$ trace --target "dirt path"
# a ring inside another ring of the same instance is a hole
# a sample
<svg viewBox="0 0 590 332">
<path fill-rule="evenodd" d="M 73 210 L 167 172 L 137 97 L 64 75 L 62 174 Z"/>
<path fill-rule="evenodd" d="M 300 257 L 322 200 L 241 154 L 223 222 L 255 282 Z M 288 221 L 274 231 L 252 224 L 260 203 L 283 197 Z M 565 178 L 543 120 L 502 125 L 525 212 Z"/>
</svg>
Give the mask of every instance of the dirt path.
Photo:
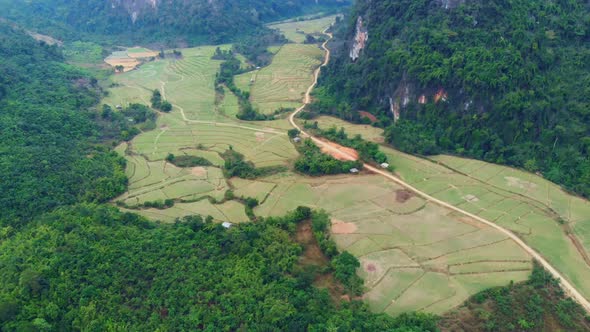
<svg viewBox="0 0 590 332">
<path fill-rule="evenodd" d="M 235 124 L 212 121 L 192 120 L 187 118 L 184 109 L 180 106 L 176 104 L 171 103 L 173 107 L 174 107 L 180 110 L 183 121 L 190 123 L 207 124 L 222 127 L 231 127 L 249 130 L 260 132 L 263 132 L 271 134 L 282 135 L 286 135 L 286 133 L 278 131 L 279 130 L 265 129 L 252 127 L 240 125 Z M 166 82 L 160 80 L 161 87 L 161 91 L 163 99 L 167 100 L 166 95 Z"/>
<path fill-rule="evenodd" d="M 498 231 L 505 235 L 516 243 L 534 259 L 538 261 L 554 278 L 558 279 L 563 290 L 578 303 L 590 314 L 590 302 L 555 268 L 542 256 L 517 236 L 510 231 L 492 222 L 433 197 L 423 192 L 390 173 L 374 167 L 368 164 L 363 164 L 364 168 L 374 173 L 382 176 L 411 191 L 426 200 L 469 217 Z M 333 38 L 333 34 L 327 33 L 327 29 L 323 32 L 330 37 L 322 44 L 322 48 L 326 51 L 325 59 L 321 66 L 317 68 L 314 74 L 314 82 L 307 90 L 305 96 L 303 105 L 294 111 L 289 117 L 289 121 L 293 127 L 299 130 L 303 137 L 308 137 L 314 141 L 318 146 L 327 150 L 337 150 L 333 152 L 340 154 L 344 152 L 335 148 L 331 145 L 307 133 L 299 126 L 295 122 L 295 116 L 305 108 L 305 106 L 311 102 L 311 92 L 317 84 L 321 68 L 325 66 L 329 63 L 331 54 L 326 44 Z"/>
</svg>

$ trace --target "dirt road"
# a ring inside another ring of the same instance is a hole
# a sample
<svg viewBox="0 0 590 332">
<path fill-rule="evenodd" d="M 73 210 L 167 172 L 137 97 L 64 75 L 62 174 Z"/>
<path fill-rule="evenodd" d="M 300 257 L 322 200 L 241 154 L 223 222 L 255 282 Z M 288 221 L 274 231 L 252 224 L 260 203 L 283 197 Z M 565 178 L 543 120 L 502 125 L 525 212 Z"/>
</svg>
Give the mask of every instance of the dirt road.
<svg viewBox="0 0 590 332">
<path fill-rule="evenodd" d="M 560 284 L 565 293 L 571 297 L 577 302 L 590 314 L 590 302 L 555 268 L 542 256 L 517 236 L 510 231 L 492 222 L 433 197 L 421 191 L 390 173 L 367 164 L 363 164 L 364 168 L 376 174 L 380 175 L 413 192 L 417 195 L 430 202 L 462 214 L 497 230 L 508 237 L 516 243 L 534 259 L 538 261 L 553 277 L 560 280 Z M 311 102 L 311 92 L 317 84 L 318 78 L 322 68 L 329 63 L 331 54 L 327 44 L 333 36 L 325 30 L 325 34 L 329 36 L 328 40 L 323 43 L 322 47 L 326 52 L 324 61 L 320 67 L 318 67 L 314 73 L 314 82 L 307 90 L 304 99 L 304 104 L 296 110 L 290 115 L 289 120 L 292 126 L 300 131 L 303 137 L 308 137 L 314 141 L 317 145 L 326 150 L 336 150 L 335 153 L 344 153 L 329 144 L 307 133 L 295 123 L 295 116 L 305 108 L 305 106 Z"/>
</svg>

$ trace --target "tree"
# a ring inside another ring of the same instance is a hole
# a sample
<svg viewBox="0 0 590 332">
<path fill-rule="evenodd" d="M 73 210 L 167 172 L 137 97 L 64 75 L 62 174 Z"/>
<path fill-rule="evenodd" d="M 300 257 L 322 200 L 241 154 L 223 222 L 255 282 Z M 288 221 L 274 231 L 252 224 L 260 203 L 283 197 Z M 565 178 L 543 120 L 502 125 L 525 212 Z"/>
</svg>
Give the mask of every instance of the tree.
<svg viewBox="0 0 590 332">
<path fill-rule="evenodd" d="M 156 109 L 160 109 L 162 104 L 162 96 L 159 90 L 158 89 L 154 89 L 156 90 L 153 90 L 151 100 L 152 107 Z"/>
<path fill-rule="evenodd" d="M 160 110 L 167 113 L 171 111 L 173 106 L 172 105 L 172 104 L 167 101 L 164 101 L 161 103 Z"/>
<path fill-rule="evenodd" d="M 293 128 L 293 129 L 288 130 L 288 134 L 289 138 L 293 139 L 294 138 L 298 136 L 299 136 L 300 132 L 298 129 Z"/>
</svg>

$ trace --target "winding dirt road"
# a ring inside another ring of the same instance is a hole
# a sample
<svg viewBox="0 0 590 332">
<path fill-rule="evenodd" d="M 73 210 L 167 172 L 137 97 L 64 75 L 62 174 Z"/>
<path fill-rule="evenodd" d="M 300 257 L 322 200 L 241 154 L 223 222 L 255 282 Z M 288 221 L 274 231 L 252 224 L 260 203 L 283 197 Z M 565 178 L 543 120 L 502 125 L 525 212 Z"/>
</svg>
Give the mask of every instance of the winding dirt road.
<svg viewBox="0 0 590 332">
<path fill-rule="evenodd" d="M 382 176 L 411 191 L 425 200 L 459 213 L 469 217 L 479 222 L 495 229 L 505 235 L 516 243 L 534 259 L 540 263 L 554 278 L 558 279 L 563 290 L 586 310 L 590 314 L 590 302 L 555 268 L 543 257 L 539 253 L 529 246 L 521 239 L 510 231 L 492 222 L 447 203 L 431 196 L 423 192 L 390 173 L 367 164 L 363 164 L 364 168 L 374 173 Z M 327 44 L 333 36 L 330 32 L 328 34 L 327 29 L 323 32 L 330 37 L 321 46 L 326 52 L 324 61 L 321 66 L 316 69 L 314 73 L 314 81 L 306 92 L 303 105 L 294 111 L 289 117 L 289 121 L 294 128 L 298 129 L 303 137 L 308 137 L 314 141 L 318 146 L 342 155 L 342 151 L 337 149 L 331 145 L 305 132 L 295 121 L 295 116 L 305 108 L 311 101 L 311 93 L 317 84 L 321 69 L 329 63 L 331 54 Z M 348 156 L 350 160 L 354 160 L 354 156 Z"/>
</svg>

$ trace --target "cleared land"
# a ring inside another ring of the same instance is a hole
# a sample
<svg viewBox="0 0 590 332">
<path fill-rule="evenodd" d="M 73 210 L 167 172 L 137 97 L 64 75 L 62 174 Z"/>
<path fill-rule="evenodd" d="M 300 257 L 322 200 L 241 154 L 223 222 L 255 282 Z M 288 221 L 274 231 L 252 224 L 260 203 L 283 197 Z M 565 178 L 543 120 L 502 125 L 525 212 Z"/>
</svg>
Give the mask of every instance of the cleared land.
<svg viewBox="0 0 590 332">
<path fill-rule="evenodd" d="M 173 199 L 177 202 L 174 207 L 166 210 L 149 209 L 139 211 L 144 215 L 166 221 L 172 221 L 176 218 L 192 214 L 212 215 L 216 220 L 238 222 L 247 221 L 243 206 L 236 202 L 227 202 L 221 205 L 209 203 L 209 199 L 221 200 L 229 187 L 219 167 L 224 163 L 219 154 L 231 148 L 243 154 L 258 167 L 267 166 L 285 165 L 296 157 L 296 151 L 288 139 L 285 130 L 274 128 L 277 123 L 244 123 L 234 118 L 238 107 L 237 98 L 226 89 L 224 98 L 217 105 L 214 87 L 214 78 L 221 62 L 211 59 L 215 47 L 202 47 L 183 50 L 183 58 L 154 61 L 143 65 L 135 71 L 118 75 L 113 78 L 115 85 L 103 102 L 112 106 L 133 103 L 150 104 L 152 89 L 158 89 L 174 106 L 172 113 L 159 115 L 156 129 L 139 135 L 130 142 L 119 147 L 117 151 L 126 157 L 128 162 L 127 173 L 130 179 L 129 191 L 117 199 L 132 207 L 157 200 Z M 163 160 L 171 153 L 177 155 L 193 155 L 202 157 L 213 163 L 212 167 L 179 168 Z"/>
<path fill-rule="evenodd" d="M 269 28 L 279 30 L 284 34 L 287 39 L 296 43 L 304 43 L 306 36 L 306 34 L 319 35 L 334 22 L 338 15 L 333 15 L 331 16 L 327 16 L 319 19 L 298 21 L 273 24 L 268 25 Z"/>
<path fill-rule="evenodd" d="M 400 187 L 377 176 L 371 175 L 311 178 L 288 174 L 283 174 L 255 181 L 232 181 L 237 193 L 256 191 L 263 204 L 255 209 L 255 213 L 262 216 L 281 215 L 284 211 L 303 205 L 325 210 L 333 216 L 333 235 L 340 249 L 349 251 L 360 259 L 362 266 L 359 272 L 365 279 L 367 290 L 365 298 L 373 310 L 393 314 L 408 310 L 419 310 L 440 313 L 458 305 L 471 295 L 486 288 L 526 279 L 531 269 L 530 259 L 517 245 L 496 231 L 437 206 L 429 204 L 417 197 L 409 195 Z"/>
<path fill-rule="evenodd" d="M 312 72 L 320 64 L 323 53 L 321 49 L 316 45 L 290 44 L 285 44 L 278 52 L 275 56 L 273 62 L 268 66 L 257 71 L 241 74 L 236 77 L 236 83 L 239 88 L 250 92 L 253 106 L 258 109 L 261 113 L 269 114 L 280 108 L 293 108 L 299 106 L 306 90 L 313 81 Z"/>
<path fill-rule="evenodd" d="M 152 58 L 157 56 L 159 52 L 152 51 L 148 49 L 139 47 L 133 47 L 135 48 L 130 48 L 124 51 L 118 51 L 114 52 L 108 57 L 104 61 L 113 67 L 120 66 L 124 67 L 124 72 L 130 71 L 134 69 L 141 64 L 140 59 L 148 58 Z"/>
<path fill-rule="evenodd" d="M 425 193 L 476 215 L 492 221 L 516 234 L 537 251 L 568 278 L 586 297 L 590 297 L 590 261 L 587 256 L 590 251 L 590 201 L 568 194 L 556 185 L 536 175 L 511 168 L 468 159 L 449 156 L 437 156 L 429 160 L 414 157 L 386 147 L 382 147 L 401 178 Z M 366 126 L 359 126 L 348 124 L 347 130 L 353 133 L 369 130 Z M 370 127 L 376 134 L 380 129 Z M 331 126 L 335 120 L 325 122 Z"/>
<path fill-rule="evenodd" d="M 219 221 L 243 222 L 247 220 L 242 205 L 234 201 L 217 204 L 210 203 L 209 197 L 217 198 L 230 186 L 237 196 L 255 197 L 262 203 L 254 212 L 260 216 L 280 215 L 301 205 L 324 209 L 332 214 L 334 221 L 334 236 L 341 250 L 348 250 L 361 259 L 363 266 L 359 271 L 367 280 L 366 299 L 374 310 L 395 314 L 407 309 L 440 313 L 462 303 L 468 296 L 488 287 L 526 279 L 531 269 L 530 260 L 525 253 L 497 232 L 455 215 L 450 211 L 427 203 L 380 177 L 371 175 L 310 178 L 287 172 L 256 180 L 221 179 L 219 167 L 180 169 L 163 161 L 168 153 L 200 155 L 218 166 L 222 162 L 218 154 L 231 146 L 258 166 L 287 165 L 298 155 L 284 132 L 291 127 L 286 120 L 248 123 L 236 120 L 232 112 L 237 112 L 237 102 L 227 92 L 224 99 L 216 105 L 213 81 L 220 62 L 210 59 L 215 47 L 202 47 L 182 50 L 184 58 L 180 60 L 160 60 L 142 65 L 138 70 L 113 77 L 120 86 L 112 88 L 106 103 L 113 105 L 137 102 L 148 104 L 152 89 L 158 88 L 174 106 L 173 112 L 159 116 L 156 130 L 140 134 L 128 146 L 122 145 L 116 150 L 128 158 L 129 192 L 120 198 L 131 205 L 154 199 L 173 198 L 177 201 L 174 207 L 162 210 L 152 209 L 138 210 L 141 214 L 153 219 L 171 222 L 180 217 L 193 214 L 210 215 Z M 306 58 L 310 45 L 292 45 L 303 54 L 291 57 Z M 299 105 L 306 86 L 301 82 L 299 96 L 294 105 Z M 307 85 L 313 81 L 312 67 L 307 67 Z M 274 61 L 280 61 L 281 50 Z M 257 87 L 252 85 L 254 96 Z"/>
</svg>

